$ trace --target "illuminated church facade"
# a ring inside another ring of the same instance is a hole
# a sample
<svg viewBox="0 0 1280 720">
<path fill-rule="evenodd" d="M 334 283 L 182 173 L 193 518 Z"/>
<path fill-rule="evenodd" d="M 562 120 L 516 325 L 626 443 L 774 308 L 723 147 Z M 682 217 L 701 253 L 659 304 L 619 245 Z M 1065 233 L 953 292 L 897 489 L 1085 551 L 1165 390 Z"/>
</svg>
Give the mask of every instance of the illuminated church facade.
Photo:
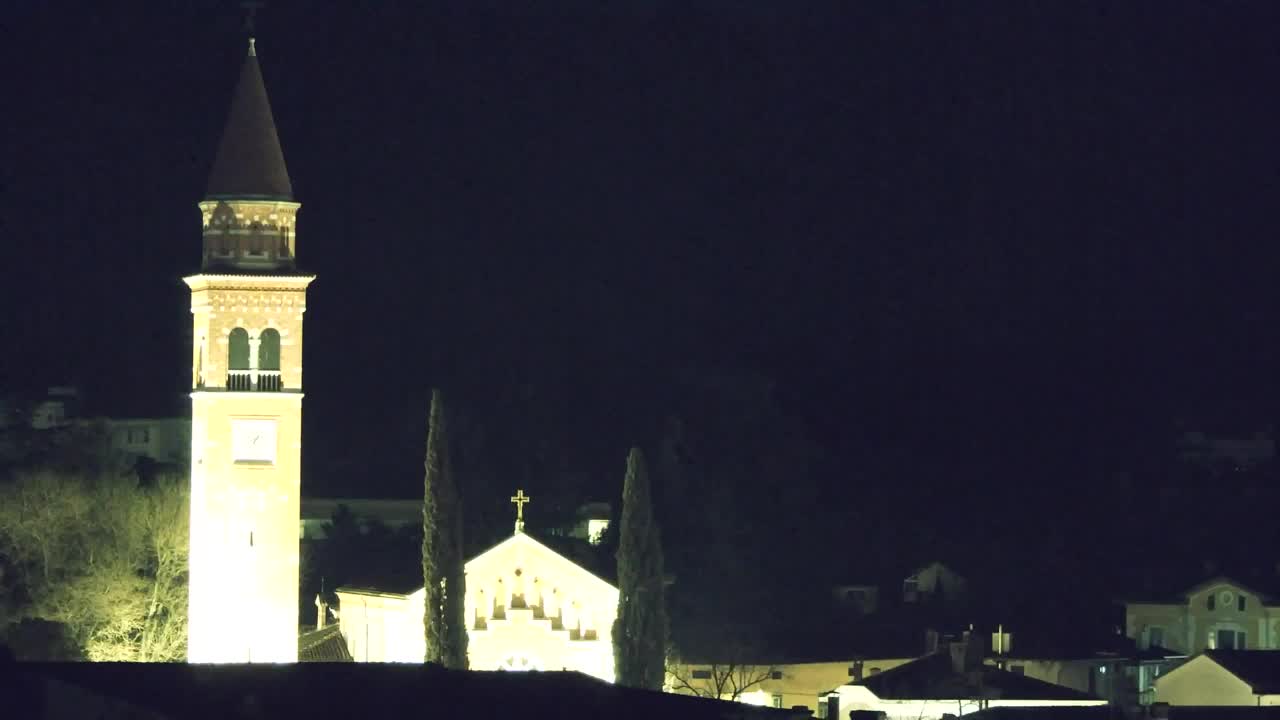
<svg viewBox="0 0 1280 720">
<path fill-rule="evenodd" d="M 465 563 L 465 599 L 469 667 L 475 670 L 565 670 L 581 672 L 610 682 L 614 681 L 614 660 L 611 633 L 618 602 L 618 589 L 523 532 L 523 521 L 518 519 L 514 535 Z M 368 588 L 345 587 L 337 590 L 339 626 L 351 658 L 358 662 L 422 662 L 425 655 L 424 632 L 424 594 L 421 587 L 404 593 Z"/>
</svg>

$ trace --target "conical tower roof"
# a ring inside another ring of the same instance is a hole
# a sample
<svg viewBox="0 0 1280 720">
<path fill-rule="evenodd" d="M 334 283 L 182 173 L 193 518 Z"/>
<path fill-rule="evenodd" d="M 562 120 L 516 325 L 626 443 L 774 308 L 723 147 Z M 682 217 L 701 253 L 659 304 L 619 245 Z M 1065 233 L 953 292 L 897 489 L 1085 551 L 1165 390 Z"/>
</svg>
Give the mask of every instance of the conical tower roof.
<svg viewBox="0 0 1280 720">
<path fill-rule="evenodd" d="M 292 189 L 253 42 L 250 38 L 248 55 L 243 65 L 228 119 L 210 176 L 207 198 L 222 198 L 292 200 Z"/>
</svg>

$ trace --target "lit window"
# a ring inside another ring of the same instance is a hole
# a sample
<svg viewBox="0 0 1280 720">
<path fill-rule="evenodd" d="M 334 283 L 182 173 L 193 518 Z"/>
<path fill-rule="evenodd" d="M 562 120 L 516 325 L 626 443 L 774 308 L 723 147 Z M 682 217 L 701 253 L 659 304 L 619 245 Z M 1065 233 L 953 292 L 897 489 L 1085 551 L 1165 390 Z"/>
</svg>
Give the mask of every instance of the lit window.
<svg viewBox="0 0 1280 720">
<path fill-rule="evenodd" d="M 609 519 L 590 519 L 588 522 L 588 539 L 591 544 L 597 545 L 601 542 L 609 524 Z"/>
</svg>

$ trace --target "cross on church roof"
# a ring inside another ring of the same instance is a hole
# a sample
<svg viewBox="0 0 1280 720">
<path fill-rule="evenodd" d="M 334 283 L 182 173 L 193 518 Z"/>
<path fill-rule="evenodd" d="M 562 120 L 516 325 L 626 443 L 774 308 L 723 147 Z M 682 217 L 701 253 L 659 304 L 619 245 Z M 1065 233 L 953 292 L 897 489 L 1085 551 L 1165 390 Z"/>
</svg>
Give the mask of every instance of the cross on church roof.
<svg viewBox="0 0 1280 720">
<path fill-rule="evenodd" d="M 509 500 L 517 506 L 517 517 L 515 525 L 515 532 L 519 533 L 523 532 L 524 523 L 523 520 L 523 505 L 531 501 L 530 497 L 523 494 L 523 489 L 518 489 L 516 495 L 511 497 Z"/>
</svg>

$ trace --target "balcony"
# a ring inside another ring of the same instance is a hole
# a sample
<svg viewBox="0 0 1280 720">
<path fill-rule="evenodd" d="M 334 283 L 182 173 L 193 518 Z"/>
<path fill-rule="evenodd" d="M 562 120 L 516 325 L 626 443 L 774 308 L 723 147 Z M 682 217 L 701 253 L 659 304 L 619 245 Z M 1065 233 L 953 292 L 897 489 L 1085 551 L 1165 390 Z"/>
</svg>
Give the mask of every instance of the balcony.
<svg viewBox="0 0 1280 720">
<path fill-rule="evenodd" d="M 283 388 L 280 370 L 229 370 L 226 385 L 226 391 L 247 392 L 280 392 Z"/>
</svg>

